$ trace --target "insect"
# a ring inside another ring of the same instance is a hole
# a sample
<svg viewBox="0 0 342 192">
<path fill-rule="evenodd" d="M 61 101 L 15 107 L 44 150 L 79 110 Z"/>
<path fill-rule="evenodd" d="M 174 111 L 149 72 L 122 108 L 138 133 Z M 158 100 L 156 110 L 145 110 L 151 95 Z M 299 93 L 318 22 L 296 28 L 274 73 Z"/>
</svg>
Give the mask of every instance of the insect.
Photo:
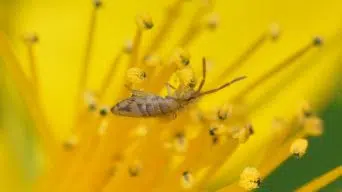
<svg viewBox="0 0 342 192">
<path fill-rule="evenodd" d="M 135 117 L 151 117 L 166 116 L 171 115 L 176 117 L 176 112 L 178 111 L 199 98 L 205 95 L 211 94 L 223 89 L 236 82 L 242 80 L 246 78 L 246 76 L 239 77 L 216 88 L 208 91 L 201 92 L 206 80 L 206 60 L 207 59 L 203 58 L 202 63 L 202 79 L 199 86 L 197 90 L 192 89 L 183 94 L 179 94 L 175 93 L 172 96 L 171 89 L 178 90 L 169 84 L 166 84 L 167 91 L 168 95 L 166 97 L 162 97 L 154 94 L 141 91 L 137 90 L 132 90 L 132 96 L 119 102 L 111 108 L 111 112 L 116 115 L 122 116 Z"/>
</svg>

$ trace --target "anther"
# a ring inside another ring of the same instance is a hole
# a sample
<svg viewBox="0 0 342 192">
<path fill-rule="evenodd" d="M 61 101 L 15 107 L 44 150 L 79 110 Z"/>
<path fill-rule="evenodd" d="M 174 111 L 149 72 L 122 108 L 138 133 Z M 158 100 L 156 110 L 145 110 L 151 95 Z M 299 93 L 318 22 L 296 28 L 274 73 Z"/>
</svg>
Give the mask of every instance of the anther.
<svg viewBox="0 0 342 192">
<path fill-rule="evenodd" d="M 252 124 L 247 124 L 246 127 L 247 131 L 248 129 L 249 135 L 253 135 L 254 134 L 254 130 Z"/>
<path fill-rule="evenodd" d="M 182 174 L 181 181 L 182 187 L 186 189 L 188 189 L 192 187 L 193 183 L 193 178 L 192 174 L 188 171 L 184 171 Z"/>
<path fill-rule="evenodd" d="M 301 106 L 300 111 L 301 109 L 300 113 L 302 114 L 299 114 L 305 118 L 307 118 L 313 116 L 313 112 L 311 107 L 309 103 L 306 101 L 302 103 Z"/>
<path fill-rule="evenodd" d="M 88 106 L 88 110 L 92 112 L 95 111 L 96 111 L 97 108 L 95 103 L 90 103 Z"/>
<path fill-rule="evenodd" d="M 141 168 L 142 170 L 141 164 L 139 162 L 135 162 L 133 166 L 129 167 L 128 172 L 131 177 L 134 177 L 139 176 L 140 172 L 141 174 Z"/>
<path fill-rule="evenodd" d="M 213 136 L 212 138 L 212 142 L 214 145 L 218 143 L 219 141 L 219 137 L 217 136 Z"/>
<path fill-rule="evenodd" d="M 275 23 L 271 25 L 270 28 L 270 33 L 272 40 L 277 40 L 280 34 L 280 28 L 278 24 Z"/>
<path fill-rule="evenodd" d="M 78 138 L 75 136 L 71 136 L 70 138 L 66 140 L 63 144 L 64 149 L 68 151 L 69 151 L 75 148 L 75 147 L 78 143 Z"/>
<path fill-rule="evenodd" d="M 317 36 L 313 38 L 313 45 L 318 46 L 322 45 L 323 43 L 323 39 L 321 37 Z"/>
<path fill-rule="evenodd" d="M 152 19 L 150 15 L 145 13 L 145 14 L 138 15 L 136 21 L 139 28 L 140 29 L 145 29 L 147 30 L 153 28 L 153 24 L 154 26 Z"/>
<path fill-rule="evenodd" d="M 177 67 L 178 68 L 180 69 L 188 65 L 189 65 L 190 61 L 190 56 L 189 52 L 184 49 L 178 48 L 180 49 L 177 49 L 171 59 L 171 64 L 175 64 Z"/>
<path fill-rule="evenodd" d="M 192 68 L 189 66 L 183 68 L 179 70 L 178 70 L 176 74 L 179 79 L 180 83 L 185 86 L 192 88 L 194 88 L 195 85 L 196 87 L 196 82 L 195 75 Z"/>
<path fill-rule="evenodd" d="M 222 121 L 226 120 L 228 117 L 232 112 L 232 106 L 230 105 L 223 105 L 217 112 L 217 118 Z"/>
<path fill-rule="evenodd" d="M 292 144 L 290 148 L 290 153 L 297 157 L 297 158 L 301 158 L 306 152 L 308 145 L 308 141 L 305 139 L 299 138 L 301 139 L 296 139 Z"/>
<path fill-rule="evenodd" d="M 124 52 L 128 54 L 132 53 L 133 47 L 133 41 L 131 40 L 127 40 L 124 45 L 123 50 Z"/>
<path fill-rule="evenodd" d="M 217 28 L 219 21 L 219 17 L 218 15 L 213 13 L 213 14 L 210 15 L 207 20 L 207 25 L 209 29 L 213 30 Z"/>
<path fill-rule="evenodd" d="M 88 92 L 87 91 L 84 95 L 84 99 L 85 103 L 87 106 L 89 111 L 95 111 L 97 109 L 96 102 L 95 98 L 92 93 Z"/>
<path fill-rule="evenodd" d="M 30 44 L 33 44 L 38 42 L 39 40 L 39 39 L 36 33 L 30 33 L 32 34 L 28 34 L 24 36 L 24 41 Z"/>
<path fill-rule="evenodd" d="M 180 132 L 176 134 L 175 137 L 174 142 L 174 146 L 175 148 L 174 149 L 178 152 L 185 152 L 187 148 L 187 140 L 184 134 L 185 133 Z"/>
<path fill-rule="evenodd" d="M 128 68 L 126 75 L 127 82 L 130 84 L 139 84 L 143 82 L 146 78 L 147 77 L 146 73 L 140 68 L 134 67 L 129 69 Z"/>
<path fill-rule="evenodd" d="M 93 3 L 96 8 L 98 8 L 102 6 L 103 4 L 104 3 L 100 0 L 93 0 Z"/>
<path fill-rule="evenodd" d="M 209 129 L 209 133 L 211 136 L 215 136 L 216 134 L 217 128 L 215 127 L 213 127 Z"/>
<path fill-rule="evenodd" d="M 102 107 L 99 112 L 100 115 L 102 116 L 106 116 L 109 112 L 109 107 Z"/>
<path fill-rule="evenodd" d="M 243 188 L 248 191 L 250 191 L 259 188 L 261 184 L 261 176 L 259 172 L 256 168 L 252 167 L 246 167 L 242 172 L 240 175 L 240 177 L 239 186 Z"/>
</svg>

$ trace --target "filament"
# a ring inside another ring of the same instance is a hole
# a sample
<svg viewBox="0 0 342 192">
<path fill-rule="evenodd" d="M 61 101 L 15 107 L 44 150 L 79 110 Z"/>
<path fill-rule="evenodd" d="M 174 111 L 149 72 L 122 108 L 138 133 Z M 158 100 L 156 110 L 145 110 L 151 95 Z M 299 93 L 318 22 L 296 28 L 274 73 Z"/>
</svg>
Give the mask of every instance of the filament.
<svg viewBox="0 0 342 192">
<path fill-rule="evenodd" d="M 238 100 L 245 96 L 250 92 L 255 89 L 259 86 L 261 85 L 272 77 L 291 65 L 292 64 L 306 53 L 312 48 L 318 45 L 314 40 L 314 43 L 311 42 L 302 48 L 298 50 L 293 54 L 284 60 L 269 71 L 262 75 L 261 77 L 241 91 L 235 98 L 234 100 Z"/>
</svg>

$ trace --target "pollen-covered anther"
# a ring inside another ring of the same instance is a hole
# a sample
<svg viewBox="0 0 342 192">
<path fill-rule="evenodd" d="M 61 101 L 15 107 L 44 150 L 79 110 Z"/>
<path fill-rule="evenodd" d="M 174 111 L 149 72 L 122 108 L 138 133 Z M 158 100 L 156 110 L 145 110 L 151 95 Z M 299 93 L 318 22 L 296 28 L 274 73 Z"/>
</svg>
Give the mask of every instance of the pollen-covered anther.
<svg viewBox="0 0 342 192">
<path fill-rule="evenodd" d="M 75 147 L 78 143 L 78 137 L 74 135 L 72 136 L 63 142 L 63 148 L 68 151 L 69 151 L 75 148 Z"/>
<path fill-rule="evenodd" d="M 226 120 L 229 116 L 231 113 L 232 115 L 232 106 L 227 104 L 224 105 L 218 109 L 217 114 L 217 118 L 222 121 Z"/>
<path fill-rule="evenodd" d="M 228 129 L 225 125 L 217 123 L 214 123 L 210 126 L 209 131 L 209 135 L 213 136 L 217 136 L 224 135 L 228 133 Z"/>
<path fill-rule="evenodd" d="M 279 24 L 275 23 L 274 23 L 270 25 L 269 29 L 270 35 L 272 39 L 273 40 L 277 40 L 281 32 Z"/>
<path fill-rule="evenodd" d="M 188 171 L 184 171 L 182 174 L 181 178 L 180 182 L 181 180 L 181 186 L 185 189 L 189 189 L 193 186 L 193 182 L 194 183 L 192 174 Z"/>
<path fill-rule="evenodd" d="M 141 14 L 137 16 L 136 20 L 137 26 L 138 24 L 139 29 L 143 30 L 143 29 L 147 30 L 153 28 L 154 24 L 153 23 L 152 18 L 149 14 L 145 13 L 143 14 Z"/>
<path fill-rule="evenodd" d="M 261 176 L 259 172 L 256 168 L 252 167 L 246 167 L 242 172 L 240 175 L 239 186 L 243 188 L 248 191 L 250 191 L 259 188 L 261 184 Z"/>
<path fill-rule="evenodd" d="M 136 177 L 140 175 L 142 170 L 142 166 L 140 162 L 141 161 L 136 161 L 132 164 L 133 165 L 128 168 L 128 172 L 131 177 Z"/>
<path fill-rule="evenodd" d="M 178 49 L 177 49 L 171 58 L 171 62 L 170 62 L 171 64 L 176 66 L 179 69 L 185 68 L 184 67 L 189 65 L 190 61 L 190 55 L 188 51 L 184 49 L 180 48 Z"/>
<path fill-rule="evenodd" d="M 239 128 L 237 127 L 233 129 L 232 133 L 232 137 L 233 139 L 237 139 L 239 142 L 240 143 L 245 143 L 249 138 L 253 133 L 254 135 L 254 130 L 251 124 L 248 124 L 244 126 L 245 127 Z"/>
<path fill-rule="evenodd" d="M 318 117 L 314 116 L 305 119 L 303 124 L 305 133 L 309 135 L 310 136 L 320 136 L 323 132 L 324 128 L 323 121 Z"/>
<path fill-rule="evenodd" d="M 93 5 L 97 8 L 101 7 L 103 4 L 104 3 L 100 0 L 93 0 Z"/>
<path fill-rule="evenodd" d="M 323 43 L 323 38 L 319 36 L 315 36 L 313 39 L 313 45 L 318 46 L 322 45 Z"/>
<path fill-rule="evenodd" d="M 214 13 L 212 13 L 212 14 L 208 16 L 207 21 L 207 26 L 208 28 L 213 30 L 216 29 L 219 23 L 219 18 L 218 14 Z"/>
<path fill-rule="evenodd" d="M 195 75 L 193 69 L 189 66 L 187 66 L 177 71 L 177 73 L 176 73 L 180 83 L 185 86 L 190 88 L 194 88 L 196 85 L 196 80 Z"/>
<path fill-rule="evenodd" d="M 140 68 L 135 67 L 128 69 L 126 74 L 126 78 L 127 84 L 132 85 L 136 84 L 140 84 L 145 80 L 147 76 L 145 72 Z"/>
<path fill-rule="evenodd" d="M 300 138 L 295 140 L 294 140 L 290 147 L 290 153 L 294 155 L 298 158 L 301 158 L 306 152 L 308 145 L 308 141 L 306 139 Z"/>
<path fill-rule="evenodd" d="M 39 42 L 39 39 L 37 34 L 35 33 L 29 33 L 25 35 L 24 36 L 24 41 L 29 44 L 33 44 Z"/>
</svg>

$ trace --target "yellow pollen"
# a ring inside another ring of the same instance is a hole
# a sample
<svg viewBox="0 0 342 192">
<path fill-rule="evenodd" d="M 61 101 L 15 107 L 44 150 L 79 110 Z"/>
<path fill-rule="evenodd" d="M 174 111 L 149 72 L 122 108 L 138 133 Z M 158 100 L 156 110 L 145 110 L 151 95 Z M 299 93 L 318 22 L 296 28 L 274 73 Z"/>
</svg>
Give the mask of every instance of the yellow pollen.
<svg viewBox="0 0 342 192">
<path fill-rule="evenodd" d="M 292 144 L 290 148 L 290 153 L 294 155 L 298 158 L 301 158 L 306 152 L 308 145 L 308 141 L 305 139 L 299 138 L 301 139 L 296 139 Z"/>
<path fill-rule="evenodd" d="M 140 15 L 138 15 L 136 19 L 136 22 L 139 29 L 142 30 L 144 29 L 145 30 L 151 29 L 153 26 L 154 25 L 152 19 L 150 15 L 146 13 Z"/>
<path fill-rule="evenodd" d="M 138 85 L 142 83 L 147 77 L 146 78 L 146 73 L 140 68 L 134 67 L 129 69 L 128 68 L 126 75 L 126 82 L 129 87 L 134 87 L 134 85 Z"/>
<path fill-rule="evenodd" d="M 310 136 L 320 136 L 323 132 L 324 129 L 323 122 L 320 118 L 316 117 L 309 117 L 304 120 L 304 131 Z"/>
<path fill-rule="evenodd" d="M 242 172 L 240 175 L 239 186 L 243 188 L 248 191 L 250 191 L 259 188 L 261 183 L 261 176 L 259 172 L 256 168 L 252 167 L 246 167 Z"/>
</svg>

